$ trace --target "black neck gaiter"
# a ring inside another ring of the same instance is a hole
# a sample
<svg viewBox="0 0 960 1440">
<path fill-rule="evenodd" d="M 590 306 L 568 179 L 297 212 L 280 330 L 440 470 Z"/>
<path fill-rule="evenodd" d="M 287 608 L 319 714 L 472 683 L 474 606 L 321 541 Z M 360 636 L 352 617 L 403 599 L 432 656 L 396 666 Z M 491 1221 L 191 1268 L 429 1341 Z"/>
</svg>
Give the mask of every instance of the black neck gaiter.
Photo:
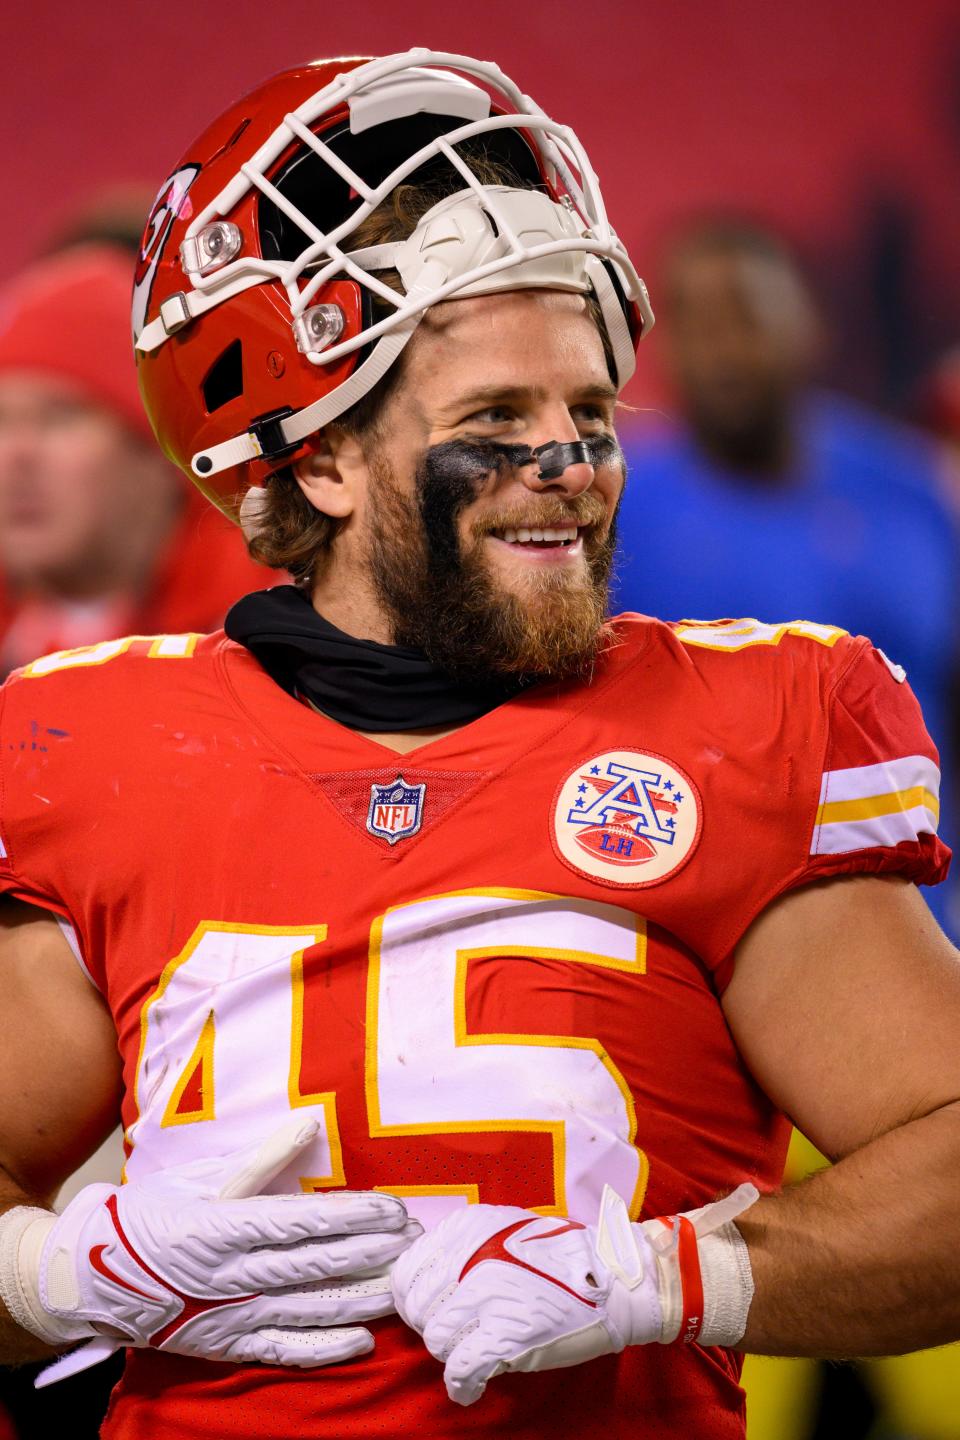
<svg viewBox="0 0 960 1440">
<path fill-rule="evenodd" d="M 469 723 L 519 693 L 522 681 L 467 687 L 433 665 L 423 652 L 356 638 L 336 628 L 314 610 L 309 598 L 290 584 L 250 594 L 231 607 L 224 624 L 228 637 L 250 651 L 276 683 L 288 693 L 306 701 L 337 722 L 357 731 L 390 733 Z"/>
</svg>

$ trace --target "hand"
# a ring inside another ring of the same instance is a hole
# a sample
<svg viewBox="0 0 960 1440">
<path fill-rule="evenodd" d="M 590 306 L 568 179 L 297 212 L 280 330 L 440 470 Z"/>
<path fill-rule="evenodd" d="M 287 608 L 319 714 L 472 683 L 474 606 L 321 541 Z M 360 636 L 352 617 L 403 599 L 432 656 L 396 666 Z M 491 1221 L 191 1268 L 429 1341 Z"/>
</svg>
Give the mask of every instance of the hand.
<svg viewBox="0 0 960 1440">
<path fill-rule="evenodd" d="M 393 1312 L 385 1268 L 422 1232 L 397 1199 L 369 1191 L 303 1195 L 251 1195 L 289 1164 L 314 1137 L 316 1125 L 297 1120 L 262 1144 L 220 1159 L 192 1162 L 123 1186 L 93 1185 L 81 1190 L 58 1219 L 39 1211 L 44 1227 L 33 1286 L 22 1286 L 39 1311 L 37 1333 L 52 1343 L 104 1335 L 131 1347 L 147 1346 L 205 1358 L 311 1367 L 345 1360 L 373 1349 L 373 1336 L 358 1323 Z M 39 1249 L 28 1233 L 20 1248 L 21 1257 Z"/>
<path fill-rule="evenodd" d="M 421 1334 L 430 1353 L 445 1363 L 444 1378 L 449 1398 L 465 1406 L 479 1400 L 489 1380 L 504 1371 L 533 1371 L 575 1365 L 634 1344 L 699 1338 L 711 1306 L 705 1306 L 705 1277 L 700 1268 L 700 1236 L 714 1240 L 709 1268 L 713 1310 L 742 1335 L 752 1290 L 743 1277 L 745 1246 L 730 1221 L 758 1198 L 753 1186 L 742 1186 L 730 1197 L 691 1215 L 633 1225 L 621 1197 L 605 1186 L 597 1225 L 587 1226 L 565 1218 L 545 1218 L 515 1207 L 471 1205 L 449 1216 L 398 1259 L 391 1275 L 397 1310 L 405 1322 Z M 734 1343 L 711 1335 L 708 1343 Z"/>
</svg>

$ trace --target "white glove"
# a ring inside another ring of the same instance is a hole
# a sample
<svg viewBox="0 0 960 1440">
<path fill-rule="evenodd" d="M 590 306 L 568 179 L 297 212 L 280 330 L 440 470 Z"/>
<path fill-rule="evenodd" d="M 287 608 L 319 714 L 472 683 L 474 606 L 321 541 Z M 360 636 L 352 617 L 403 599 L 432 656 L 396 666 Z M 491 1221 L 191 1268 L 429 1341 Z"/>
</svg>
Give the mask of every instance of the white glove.
<svg viewBox="0 0 960 1440">
<path fill-rule="evenodd" d="M 120 1345 L 156 1348 L 205 1358 L 311 1367 L 345 1360 L 373 1349 L 373 1336 L 355 1323 L 392 1313 L 393 1305 L 384 1269 L 423 1231 L 396 1198 L 372 1192 L 254 1195 L 315 1138 L 316 1123 L 294 1120 L 264 1143 L 221 1158 L 185 1164 L 123 1186 L 91 1185 L 78 1192 L 59 1218 L 43 1210 L 17 1209 L 0 1218 L 0 1290 L 13 1317 L 25 1328 L 54 1346 L 95 1335 L 93 1360 L 75 1362 L 77 1351 L 43 1372 L 47 1382 L 103 1358 Z"/>
<path fill-rule="evenodd" d="M 744 1332 L 753 1286 L 746 1244 L 731 1221 L 759 1197 L 753 1185 L 743 1185 L 728 1198 L 688 1215 L 632 1224 L 623 1200 L 608 1186 L 604 1189 L 597 1226 L 587 1226 L 565 1218 L 545 1218 L 515 1207 L 470 1205 L 448 1216 L 400 1257 L 391 1274 L 397 1310 L 406 1323 L 421 1334 L 430 1353 L 445 1363 L 444 1378 L 449 1398 L 465 1406 L 479 1400 L 490 1378 L 506 1371 L 533 1371 L 575 1365 L 633 1344 L 696 1340 L 702 1344 L 735 1344 Z"/>
</svg>

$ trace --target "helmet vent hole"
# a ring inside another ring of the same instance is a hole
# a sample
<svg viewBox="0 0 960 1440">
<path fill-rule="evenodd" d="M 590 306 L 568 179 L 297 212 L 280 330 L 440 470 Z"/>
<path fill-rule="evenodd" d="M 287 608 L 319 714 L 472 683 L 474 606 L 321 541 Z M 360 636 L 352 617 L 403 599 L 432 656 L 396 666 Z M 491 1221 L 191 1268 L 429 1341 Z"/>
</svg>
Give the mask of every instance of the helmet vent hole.
<svg viewBox="0 0 960 1440">
<path fill-rule="evenodd" d="M 225 349 L 209 369 L 201 387 L 206 411 L 211 414 L 242 394 L 243 390 L 242 359 L 242 345 L 240 339 L 236 339 Z"/>
</svg>

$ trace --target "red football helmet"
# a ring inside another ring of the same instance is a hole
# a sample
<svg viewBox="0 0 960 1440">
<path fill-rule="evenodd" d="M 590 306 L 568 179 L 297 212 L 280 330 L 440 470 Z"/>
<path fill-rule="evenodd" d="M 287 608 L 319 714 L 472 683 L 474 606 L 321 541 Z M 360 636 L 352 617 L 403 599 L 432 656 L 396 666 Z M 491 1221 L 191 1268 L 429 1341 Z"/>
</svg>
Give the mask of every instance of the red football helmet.
<svg viewBox="0 0 960 1440">
<path fill-rule="evenodd" d="M 276 76 L 228 109 L 195 143 L 163 186 L 149 216 L 139 257 L 133 300 L 133 331 L 142 395 L 161 446 L 234 520 L 243 491 L 308 450 L 312 436 L 363 396 L 398 357 L 426 308 L 449 297 L 536 286 L 595 293 L 603 312 L 621 386 L 633 371 L 635 345 L 653 322 L 645 288 L 609 223 L 595 174 L 574 132 L 552 121 L 493 64 L 419 49 L 390 58 L 320 61 Z M 460 173 L 464 187 L 431 208 L 404 242 L 350 250 L 348 237 L 398 185 L 426 179 L 439 167 Z M 519 187 L 483 185 L 469 162 L 480 152 L 505 162 Z M 404 293 L 385 285 L 376 272 L 397 270 Z"/>
</svg>

